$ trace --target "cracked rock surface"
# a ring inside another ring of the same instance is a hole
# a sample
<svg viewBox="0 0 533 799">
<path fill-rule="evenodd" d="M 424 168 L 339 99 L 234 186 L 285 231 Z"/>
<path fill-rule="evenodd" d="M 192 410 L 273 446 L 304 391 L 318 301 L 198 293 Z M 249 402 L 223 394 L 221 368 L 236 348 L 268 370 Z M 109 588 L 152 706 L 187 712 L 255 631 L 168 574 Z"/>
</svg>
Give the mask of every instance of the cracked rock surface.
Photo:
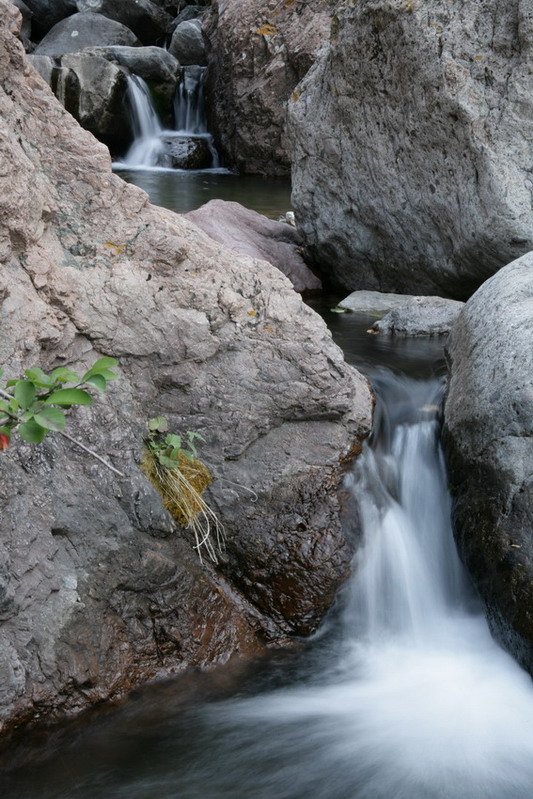
<svg viewBox="0 0 533 799">
<path fill-rule="evenodd" d="M 151 206 L 144 192 L 112 175 L 108 150 L 75 123 L 29 64 L 15 35 L 21 22 L 18 10 L 5 0 L 0 0 L 0 362 L 10 377 L 35 364 L 46 370 L 65 363 L 81 370 L 101 355 L 118 357 L 120 378 L 91 406 L 72 414 L 68 430 L 126 474 L 122 480 L 60 436 L 50 436 L 41 447 L 15 442 L 0 456 L 0 729 L 28 720 L 78 712 L 92 703 L 121 695 L 142 681 L 194 666 L 204 667 L 261 651 L 266 643 L 277 644 L 315 629 L 348 571 L 353 543 L 341 529 L 337 488 L 343 459 L 369 430 L 372 398 L 365 379 L 345 363 L 325 326 L 293 290 L 288 280 L 271 265 L 231 253 L 177 214 Z M 138 466 L 147 418 L 165 414 L 172 430 L 197 430 L 207 439 L 201 455 L 217 477 L 208 499 L 226 526 L 229 547 L 218 572 L 198 560 L 188 533 L 176 527 Z"/>
<path fill-rule="evenodd" d="M 452 331 L 449 342 L 450 380 L 444 411 L 444 437 L 455 507 L 454 512 L 455 530 L 459 550 L 486 604 L 492 630 L 532 674 L 533 672 L 533 447 L 533 254 L 529 253 L 504 268 L 482 286 L 466 304 Z"/>
<path fill-rule="evenodd" d="M 288 102 L 293 185 L 293 206 L 311 256 L 337 286 L 352 290 L 365 289 L 465 299 L 498 269 L 533 248 L 532 174 L 531 143 L 533 136 L 533 12 L 529 0 L 472 0 L 465 2 L 406 0 L 368 0 L 362 2 L 345 2 L 334 17 L 329 49 L 320 57 Z"/>
</svg>

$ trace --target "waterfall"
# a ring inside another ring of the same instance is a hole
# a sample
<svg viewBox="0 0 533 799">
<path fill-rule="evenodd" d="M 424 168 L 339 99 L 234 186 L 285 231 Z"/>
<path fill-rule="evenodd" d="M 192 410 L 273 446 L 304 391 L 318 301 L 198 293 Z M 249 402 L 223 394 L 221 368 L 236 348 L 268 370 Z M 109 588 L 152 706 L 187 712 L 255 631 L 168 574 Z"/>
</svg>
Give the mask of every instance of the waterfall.
<svg viewBox="0 0 533 799">
<path fill-rule="evenodd" d="M 160 157 L 163 151 L 162 134 L 164 132 L 153 104 L 148 86 L 143 79 L 137 76 L 128 76 L 128 97 L 130 105 L 130 122 L 133 134 L 134 140 L 123 161 L 123 165 L 131 167 L 139 166 L 152 167 L 159 166 Z"/>
<path fill-rule="evenodd" d="M 211 135 L 207 130 L 204 83 L 205 79 L 205 68 L 192 66 L 183 68 L 183 77 L 177 89 L 174 104 L 174 110 L 176 130 L 165 130 L 161 124 L 148 87 L 144 80 L 137 76 L 128 76 L 128 86 L 127 93 L 130 110 L 130 124 L 133 136 L 133 143 L 121 162 L 114 163 L 115 169 L 182 169 L 220 169 L 220 160 Z"/>
<path fill-rule="evenodd" d="M 450 523 L 450 504 L 436 418 L 441 388 L 437 382 L 417 382 L 382 371 L 378 376 L 379 403 L 375 430 L 346 485 L 358 501 L 364 541 L 358 554 L 341 624 L 344 635 L 325 640 L 311 685 L 289 688 L 246 699 L 228 701 L 206 710 L 210 727 L 217 730 L 217 746 L 209 755 L 226 770 L 218 774 L 215 791 L 208 780 L 215 775 L 206 765 L 199 784 L 210 786 L 213 799 L 231 796 L 236 774 L 242 795 L 262 799 L 458 799 L 530 799 L 533 793 L 533 689 L 530 678 L 492 639 L 484 617 L 455 552 Z"/>
</svg>

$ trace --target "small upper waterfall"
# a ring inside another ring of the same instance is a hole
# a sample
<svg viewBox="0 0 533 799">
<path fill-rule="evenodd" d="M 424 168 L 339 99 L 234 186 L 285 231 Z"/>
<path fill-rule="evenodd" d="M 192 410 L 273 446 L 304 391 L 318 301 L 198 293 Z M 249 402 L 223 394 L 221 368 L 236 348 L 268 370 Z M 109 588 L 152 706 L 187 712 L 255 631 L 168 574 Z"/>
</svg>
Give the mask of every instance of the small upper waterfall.
<svg viewBox="0 0 533 799">
<path fill-rule="evenodd" d="M 133 138 L 133 143 L 121 162 L 115 163 L 115 168 L 123 169 L 142 168 L 150 169 L 163 168 L 194 170 L 216 169 L 220 168 L 220 160 L 211 135 L 207 130 L 207 124 L 205 112 L 205 68 L 195 66 L 183 67 L 183 75 L 177 90 L 174 104 L 175 130 L 164 130 L 153 103 L 149 88 L 144 80 L 137 76 L 128 76 L 128 98 L 130 109 L 130 121 Z"/>
</svg>

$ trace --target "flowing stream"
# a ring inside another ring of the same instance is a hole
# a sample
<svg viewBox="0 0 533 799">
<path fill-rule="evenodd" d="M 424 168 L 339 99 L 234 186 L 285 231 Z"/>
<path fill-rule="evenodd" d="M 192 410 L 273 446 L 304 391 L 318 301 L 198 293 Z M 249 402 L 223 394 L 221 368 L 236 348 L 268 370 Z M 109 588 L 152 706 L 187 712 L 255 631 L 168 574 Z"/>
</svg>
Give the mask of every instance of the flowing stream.
<svg viewBox="0 0 533 799">
<path fill-rule="evenodd" d="M 354 566 L 353 580 L 340 595 L 338 607 L 313 641 L 297 654 L 279 654 L 259 667 L 257 673 L 210 695 L 209 678 L 201 678 L 192 703 L 172 706 L 171 687 L 151 694 L 68 739 L 58 740 L 34 768 L 16 771 L 1 795 L 5 799 L 205 799 L 529 799 L 533 794 L 533 690 L 529 676 L 492 640 L 483 615 L 455 552 L 450 525 L 450 506 L 437 419 L 443 387 L 442 378 L 428 374 L 421 379 L 419 364 L 413 377 L 387 367 L 371 365 L 366 357 L 361 366 L 371 375 L 378 398 L 375 428 L 345 485 L 357 500 L 363 537 Z"/>
</svg>

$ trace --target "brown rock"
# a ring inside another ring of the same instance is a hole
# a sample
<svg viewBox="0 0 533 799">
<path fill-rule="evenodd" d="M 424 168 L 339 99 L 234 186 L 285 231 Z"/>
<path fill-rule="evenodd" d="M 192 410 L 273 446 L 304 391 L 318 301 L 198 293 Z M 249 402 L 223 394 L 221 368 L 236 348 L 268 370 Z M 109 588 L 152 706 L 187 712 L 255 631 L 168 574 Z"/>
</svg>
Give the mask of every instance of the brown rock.
<svg viewBox="0 0 533 799">
<path fill-rule="evenodd" d="M 314 275 L 304 261 L 300 252 L 301 238 L 297 230 L 288 224 L 275 221 L 242 206 L 238 203 L 219 200 L 212 200 L 197 210 L 187 213 L 187 217 L 213 238 L 236 252 L 266 261 L 275 266 L 290 279 L 296 291 L 301 293 L 319 291 L 322 287 L 320 279 Z"/>
<path fill-rule="evenodd" d="M 285 128 L 286 102 L 314 61 L 321 46 L 328 40 L 331 16 L 339 0 L 316 0 L 312 3 L 302 0 L 283 2 L 276 0 L 213 0 L 211 16 L 205 19 L 204 28 L 211 41 L 211 49 L 208 55 L 210 71 L 210 90 L 214 112 L 212 126 L 228 161 L 244 172 L 274 175 L 290 175 Z"/>
<path fill-rule="evenodd" d="M 120 377 L 92 407 L 80 409 L 69 421 L 69 431 L 115 464 L 126 476 L 121 480 L 59 435 L 38 446 L 15 442 L 0 457 L 0 724 L 3 730 L 23 720 L 77 712 L 95 702 L 120 695 L 142 681 L 189 667 L 222 663 L 235 654 L 257 653 L 265 640 L 281 643 L 288 634 L 314 630 L 348 568 L 352 546 L 341 531 L 336 487 L 343 455 L 369 430 L 371 402 L 367 382 L 346 364 L 323 323 L 302 301 L 279 270 L 224 249 L 187 220 L 171 212 L 150 206 L 144 193 L 111 173 L 109 152 L 74 121 L 27 62 L 20 43 L 10 34 L 12 6 L 0 0 L 0 113 L 2 121 L 0 192 L 0 361 L 9 377 L 37 363 L 45 369 L 66 363 L 81 370 L 101 354 L 120 358 Z M 199 562 L 187 530 L 176 529 L 156 493 L 139 469 L 146 419 L 157 414 L 167 415 L 171 429 L 200 431 L 207 440 L 201 454 L 216 477 L 208 498 L 226 526 L 229 548 L 223 564 L 226 579 Z"/>
</svg>

